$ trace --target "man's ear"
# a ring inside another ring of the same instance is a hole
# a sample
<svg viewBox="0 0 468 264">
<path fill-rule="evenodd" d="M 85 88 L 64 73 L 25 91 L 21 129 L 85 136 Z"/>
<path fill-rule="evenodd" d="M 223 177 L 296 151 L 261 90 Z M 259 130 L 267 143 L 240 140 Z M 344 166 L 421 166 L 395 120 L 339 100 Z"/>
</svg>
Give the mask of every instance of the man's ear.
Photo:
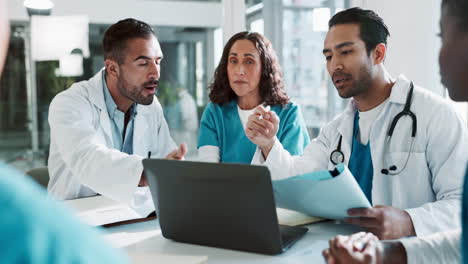
<svg viewBox="0 0 468 264">
<path fill-rule="evenodd" d="M 119 77 L 120 73 L 120 70 L 119 65 L 115 60 L 111 59 L 106 59 L 105 62 L 106 73 L 111 76 L 118 77 Z"/>
<path fill-rule="evenodd" d="M 384 62 L 386 55 L 387 49 L 385 44 L 381 43 L 379 43 L 374 49 L 371 55 L 372 55 L 373 60 L 374 64 L 379 64 Z"/>
</svg>

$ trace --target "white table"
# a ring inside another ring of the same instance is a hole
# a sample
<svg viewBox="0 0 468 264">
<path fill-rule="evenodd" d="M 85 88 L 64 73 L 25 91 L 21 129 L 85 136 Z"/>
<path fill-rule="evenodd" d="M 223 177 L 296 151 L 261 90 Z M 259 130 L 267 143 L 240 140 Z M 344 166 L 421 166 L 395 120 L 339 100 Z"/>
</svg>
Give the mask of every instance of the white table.
<svg viewBox="0 0 468 264">
<path fill-rule="evenodd" d="M 119 226 L 106 229 L 105 238 L 113 245 L 118 248 L 122 248 L 128 251 L 145 252 L 150 252 L 162 254 L 187 255 L 198 256 L 208 256 L 208 264 L 215 264 L 240 263 L 253 263 L 257 264 L 264 263 L 274 264 L 275 263 L 293 264 L 305 263 L 309 264 L 320 263 L 325 263 L 321 254 L 322 250 L 326 248 L 328 244 L 328 240 L 332 237 L 339 234 L 349 234 L 361 231 L 357 227 L 330 221 L 312 224 L 306 227 L 310 230 L 285 253 L 275 256 L 271 256 L 217 248 L 181 243 L 166 239 L 162 235 L 158 220 L 151 221 Z"/>
</svg>

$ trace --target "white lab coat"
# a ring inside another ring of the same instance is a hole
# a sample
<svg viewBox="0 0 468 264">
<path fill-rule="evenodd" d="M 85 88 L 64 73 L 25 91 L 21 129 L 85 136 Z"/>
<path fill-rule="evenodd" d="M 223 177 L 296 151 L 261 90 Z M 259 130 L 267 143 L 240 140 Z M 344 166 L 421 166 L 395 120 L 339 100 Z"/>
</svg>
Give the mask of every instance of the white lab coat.
<svg viewBox="0 0 468 264">
<path fill-rule="evenodd" d="M 417 117 L 417 134 L 409 161 L 404 171 L 399 175 L 385 175 L 381 173 L 384 155 L 390 155 L 392 162 L 400 164 L 406 159 L 410 146 L 411 122 L 409 116 L 401 118 L 393 134 L 392 149 L 384 151 L 384 141 L 391 122 L 396 115 L 403 109 L 411 81 L 399 75 L 392 89 L 388 102 L 376 119 L 371 129 L 369 139 L 373 168 L 372 200 L 374 205 L 389 205 L 406 210 L 411 216 L 417 236 L 421 236 L 436 232 L 460 227 L 460 202 L 468 148 L 466 126 L 460 117 L 446 100 L 415 85 L 411 109 Z M 353 129 L 354 114 L 356 109 L 352 99 L 346 110 L 321 129 L 319 136 L 312 141 L 305 150 L 303 156 L 292 156 L 276 141 L 265 163 L 258 147 L 253 160 L 253 164 L 264 164 L 269 167 L 273 180 L 284 178 L 317 170 L 332 169 L 333 165 L 330 161 L 330 155 L 337 147 L 340 135 L 343 136 L 341 148 L 347 165 L 350 157 Z"/>
<path fill-rule="evenodd" d="M 406 250 L 407 260 L 408 264 L 430 263 L 447 264 L 461 263 L 461 229 L 455 229 L 449 231 L 436 233 L 425 237 L 418 237 L 404 238 L 400 240 Z"/>
<path fill-rule="evenodd" d="M 153 158 L 164 157 L 176 147 L 169 133 L 168 127 L 163 115 L 161 106 L 156 97 L 151 105 L 138 105 L 137 114 L 134 121 L 133 148 L 133 156 L 112 148 L 111 122 L 104 99 L 102 74 L 105 70 L 102 70 L 89 80 L 76 83 L 67 90 L 60 93 L 54 98 L 50 106 L 49 115 L 49 121 L 51 132 L 51 140 L 49 162 L 48 166 L 50 177 L 48 189 L 54 196 L 60 199 L 72 199 L 94 195 L 98 193 L 118 201 L 128 203 L 136 209 L 142 206 L 153 206 L 150 193 L 147 187 L 137 188 L 143 169 L 142 160 L 151 151 Z"/>
</svg>

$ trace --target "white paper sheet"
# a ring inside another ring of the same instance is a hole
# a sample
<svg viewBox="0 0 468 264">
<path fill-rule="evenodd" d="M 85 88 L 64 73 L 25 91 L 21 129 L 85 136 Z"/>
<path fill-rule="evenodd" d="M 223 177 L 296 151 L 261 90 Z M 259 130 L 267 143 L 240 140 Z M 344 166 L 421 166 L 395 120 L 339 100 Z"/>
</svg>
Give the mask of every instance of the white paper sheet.
<svg viewBox="0 0 468 264">
<path fill-rule="evenodd" d="M 293 226 L 297 226 L 309 224 L 326 220 L 326 219 L 318 217 L 312 216 L 307 215 L 299 212 L 286 209 L 282 208 L 277 208 L 277 212 L 278 222 L 281 225 Z"/>
<path fill-rule="evenodd" d="M 129 220 L 143 218 L 147 217 L 152 211 L 145 211 L 141 210 L 137 212 L 128 205 L 123 203 L 120 203 L 104 196 L 94 196 L 90 197 L 77 199 L 64 201 L 66 205 L 74 210 L 79 218 L 84 222 L 92 226 L 97 226 Z"/>
</svg>

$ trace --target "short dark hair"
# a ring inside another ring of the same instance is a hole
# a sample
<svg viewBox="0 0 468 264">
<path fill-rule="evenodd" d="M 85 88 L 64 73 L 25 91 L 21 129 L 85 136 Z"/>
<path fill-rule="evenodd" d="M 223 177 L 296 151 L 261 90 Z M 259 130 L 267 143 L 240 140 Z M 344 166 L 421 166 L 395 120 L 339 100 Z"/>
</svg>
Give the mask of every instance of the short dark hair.
<svg viewBox="0 0 468 264">
<path fill-rule="evenodd" d="M 121 20 L 114 24 L 109 27 L 106 31 L 102 42 L 104 53 L 104 59 L 112 59 L 117 61 L 117 63 L 122 64 L 124 60 L 124 56 L 123 56 L 126 46 L 127 40 L 135 38 L 142 38 L 149 39 L 151 35 L 156 36 L 151 26 L 144 22 L 131 18 L 126 18 L 128 19 Z"/>
<path fill-rule="evenodd" d="M 458 30 L 462 31 L 463 32 L 468 32 L 468 1 L 464 0 L 443 0 L 442 3 L 442 7 L 446 6 L 448 9 L 448 13 L 449 15 L 455 17 L 458 22 Z"/>
<path fill-rule="evenodd" d="M 236 34 L 230 38 L 224 48 L 222 56 L 214 74 L 214 79 L 209 88 L 210 91 L 209 96 L 211 102 L 219 104 L 225 104 L 238 97 L 237 96 L 230 86 L 227 71 L 229 53 L 234 43 L 239 40 L 248 40 L 252 42 L 259 53 L 262 69 L 259 84 L 259 90 L 260 96 L 265 103 L 269 105 L 281 105 L 283 106 L 290 102 L 284 87 L 283 75 L 276 53 L 273 48 L 271 43 L 267 38 L 260 34 L 255 32 L 244 31 Z"/>
<path fill-rule="evenodd" d="M 358 7 L 347 9 L 336 14 L 330 19 L 329 24 L 329 28 L 330 28 L 336 25 L 345 24 L 358 24 L 360 28 L 360 37 L 366 45 L 366 49 L 368 54 L 380 43 L 387 44 L 387 39 L 390 35 L 389 31 L 382 18 L 375 13 L 371 10 L 365 10 Z"/>
</svg>

